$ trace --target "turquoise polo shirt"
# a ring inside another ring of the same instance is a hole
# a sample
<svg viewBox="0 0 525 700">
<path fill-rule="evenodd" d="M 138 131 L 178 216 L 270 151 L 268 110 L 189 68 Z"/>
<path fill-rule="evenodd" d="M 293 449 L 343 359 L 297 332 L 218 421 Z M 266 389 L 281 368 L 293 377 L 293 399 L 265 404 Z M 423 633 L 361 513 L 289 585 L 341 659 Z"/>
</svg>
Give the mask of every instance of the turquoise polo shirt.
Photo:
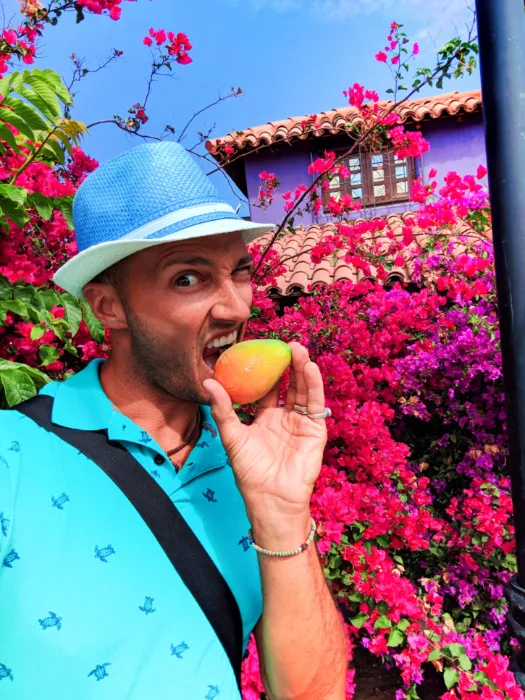
<svg viewBox="0 0 525 700">
<path fill-rule="evenodd" d="M 0 411 L 0 699 L 10 700 L 238 700 L 239 694 L 231 664 L 208 621 L 135 508 L 98 466 L 73 447 L 15 411 Z M 110 439 L 119 441 L 168 494 L 224 576 L 238 603 L 243 620 L 244 648 L 262 612 L 262 590 L 257 555 L 248 541 L 249 520 L 209 407 L 201 407 L 204 422 L 200 439 L 178 474 L 155 439 L 111 405 L 99 382 L 100 359 L 65 382 L 48 384 L 41 392 L 54 396 L 53 421 L 61 426 L 89 430 L 106 430 Z"/>
</svg>

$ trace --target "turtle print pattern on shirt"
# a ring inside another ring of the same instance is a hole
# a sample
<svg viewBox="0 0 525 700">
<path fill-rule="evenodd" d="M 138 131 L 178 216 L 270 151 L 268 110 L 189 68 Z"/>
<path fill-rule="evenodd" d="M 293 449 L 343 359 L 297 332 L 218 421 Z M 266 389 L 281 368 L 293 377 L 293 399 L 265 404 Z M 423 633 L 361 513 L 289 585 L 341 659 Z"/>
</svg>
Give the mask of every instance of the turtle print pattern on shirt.
<svg viewBox="0 0 525 700">
<path fill-rule="evenodd" d="M 4 700 L 144 700 L 174 700 L 174 696 L 186 700 L 241 700 L 228 658 L 205 617 L 142 519 L 112 481 L 85 455 L 14 411 L 0 411 L 0 616 L 10 636 L 0 634 L 0 697 Z M 107 431 L 109 439 L 120 441 L 167 494 L 198 537 L 226 579 L 239 604 L 243 622 L 243 652 L 262 611 L 262 594 L 257 555 L 246 537 L 250 524 L 209 407 L 202 407 L 202 434 L 183 467 L 176 473 L 157 441 L 126 417 L 114 410 L 101 390 L 96 361 L 62 384 L 48 384 L 42 392 L 55 396 L 54 418 L 61 426 Z"/>
</svg>

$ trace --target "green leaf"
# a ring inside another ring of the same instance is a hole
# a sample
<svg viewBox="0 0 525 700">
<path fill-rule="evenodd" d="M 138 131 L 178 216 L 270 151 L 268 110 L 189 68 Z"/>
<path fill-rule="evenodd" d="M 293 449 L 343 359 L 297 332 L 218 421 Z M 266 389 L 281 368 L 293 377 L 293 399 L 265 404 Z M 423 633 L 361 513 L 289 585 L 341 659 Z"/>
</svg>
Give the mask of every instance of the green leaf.
<svg viewBox="0 0 525 700">
<path fill-rule="evenodd" d="M 356 617 L 349 620 L 349 621 L 352 625 L 358 629 L 360 629 L 363 625 L 369 618 L 369 615 L 368 615 L 364 613 L 359 613 Z"/>
<path fill-rule="evenodd" d="M 4 140 L 15 152 L 19 152 L 19 146 L 16 141 L 15 137 L 12 132 L 6 124 L 0 121 L 0 138 Z"/>
<path fill-rule="evenodd" d="M 51 140 L 59 141 L 65 147 L 69 154 L 73 153 L 72 152 L 72 146 L 71 141 L 69 137 L 65 132 L 58 128 L 54 133 L 51 138 Z"/>
<path fill-rule="evenodd" d="M 49 123 L 45 121 L 42 117 L 32 106 L 17 98 L 10 97 L 3 102 L 11 107 L 12 107 L 16 114 L 18 114 L 28 125 L 33 131 L 46 131 L 50 128 Z"/>
<path fill-rule="evenodd" d="M 397 628 L 404 632 L 409 627 L 410 623 L 409 619 L 403 618 L 396 624 Z"/>
<path fill-rule="evenodd" d="M 10 408 L 36 395 L 37 391 L 34 383 L 30 377 L 25 373 L 16 369 L 0 370 L 0 378 L 4 390 L 6 403 Z"/>
<path fill-rule="evenodd" d="M 28 319 L 27 311 L 27 307 L 25 303 L 18 299 L 14 299 L 10 300 L 0 301 L 0 306 L 7 311 L 10 311 L 19 315 L 26 320 Z"/>
<path fill-rule="evenodd" d="M 47 142 L 45 146 L 41 149 L 40 154 L 45 155 L 53 160 L 57 160 L 60 164 L 64 164 L 65 160 L 64 152 L 59 143 L 55 139 L 50 138 Z"/>
<path fill-rule="evenodd" d="M 43 323 L 47 320 L 46 316 L 47 312 L 43 306 L 41 300 L 37 298 L 35 304 L 28 303 L 27 308 L 28 316 L 31 321 L 36 324 Z"/>
<path fill-rule="evenodd" d="M 64 344 L 64 349 L 69 353 L 76 356 L 79 354 L 77 348 L 72 344 L 70 339 L 66 339 L 65 343 Z"/>
<path fill-rule="evenodd" d="M 20 95 L 33 105 L 50 121 L 54 121 L 58 115 L 54 109 L 48 105 L 48 103 L 34 90 L 23 85 L 18 91 Z M 48 128 L 49 124 L 45 126 Z"/>
<path fill-rule="evenodd" d="M 28 375 L 34 382 L 38 389 L 51 381 L 51 379 L 44 373 L 37 369 L 21 363 L 12 362 L 5 360 L 0 360 L 0 372 L 6 370 L 10 371 L 14 369 L 19 370 Z"/>
<path fill-rule="evenodd" d="M 68 197 L 64 197 L 56 201 L 58 207 L 66 220 L 67 223 L 70 230 L 74 229 L 73 217 L 72 212 L 73 197 L 72 196 Z"/>
<path fill-rule="evenodd" d="M 57 73 L 49 69 L 40 70 L 35 68 L 33 72 L 34 75 L 47 83 L 64 104 L 72 104 L 72 99 L 68 90 Z"/>
<path fill-rule="evenodd" d="M 60 355 L 58 349 L 53 346 L 47 345 L 40 345 L 39 351 L 39 355 L 41 360 L 41 366 L 46 366 L 59 359 Z"/>
<path fill-rule="evenodd" d="M 45 333 L 47 329 L 43 326 L 39 324 L 36 324 L 32 329 L 30 334 L 31 340 L 37 340 L 41 338 Z"/>
<path fill-rule="evenodd" d="M 29 285 L 16 284 L 13 290 L 15 300 L 19 300 L 25 304 L 27 312 L 31 316 L 36 314 L 36 322 L 43 320 L 42 313 L 46 310 L 38 297 L 35 288 Z"/>
<path fill-rule="evenodd" d="M 459 656 L 459 663 L 462 669 L 466 671 L 470 671 L 472 667 L 472 663 L 468 656 L 465 654 L 463 654 Z"/>
<path fill-rule="evenodd" d="M 10 90 L 12 81 L 16 77 L 17 73 L 15 72 L 10 74 L 0 80 L 0 95 L 7 97 Z"/>
<path fill-rule="evenodd" d="M 485 673 L 481 671 L 479 671 L 473 674 L 473 676 L 474 680 L 479 684 L 483 686 L 488 685 L 490 682 L 487 677 Z"/>
<path fill-rule="evenodd" d="M 390 619 L 384 615 L 382 615 L 375 621 L 374 625 L 374 629 L 388 629 L 392 627 L 392 623 Z"/>
<path fill-rule="evenodd" d="M 450 658 L 457 658 L 462 655 L 466 654 L 465 648 L 462 644 L 454 643 L 453 644 L 449 644 L 443 647 L 444 654 Z"/>
<path fill-rule="evenodd" d="M 70 294 L 61 294 L 61 300 L 66 310 L 66 316 L 69 326 L 69 331 L 72 335 L 74 337 L 78 331 L 82 318 L 82 311 L 79 300 L 74 297 Z"/>
<path fill-rule="evenodd" d="M 389 535 L 380 535 L 376 537 L 376 541 L 383 547 L 386 548 L 390 546 L 390 540 L 388 536 Z"/>
<path fill-rule="evenodd" d="M 94 340 L 99 343 L 103 343 L 105 339 L 105 330 L 103 325 L 93 313 L 87 301 L 81 300 L 81 305 L 83 312 L 83 318 Z"/>
<path fill-rule="evenodd" d="M 11 82 L 11 89 L 15 92 L 19 92 L 20 88 L 23 86 L 25 78 L 24 74 L 20 73 L 21 72 L 17 72 L 13 74 Z"/>
<path fill-rule="evenodd" d="M 2 109 L 0 112 L 0 119 L 12 125 L 31 140 L 33 141 L 35 140 L 35 136 L 33 131 L 20 115 L 14 112 L 9 109 Z"/>
<path fill-rule="evenodd" d="M 46 321 L 48 326 L 55 334 L 59 338 L 63 341 L 67 340 L 65 336 L 67 331 L 67 321 L 62 318 L 58 319 L 53 316 L 50 312 L 46 312 Z"/>
<path fill-rule="evenodd" d="M 0 275 L 0 299 L 12 298 L 12 287 L 6 278 Z"/>
<path fill-rule="evenodd" d="M 13 222 L 18 228 L 23 228 L 29 220 L 29 217 L 23 207 L 16 205 L 9 199 L 3 199 L 0 203 L 0 207 L 2 214 Z"/>
<path fill-rule="evenodd" d="M 403 643 L 404 639 L 403 633 L 399 629 L 395 628 L 390 632 L 387 642 L 387 647 L 396 647 Z"/>
<path fill-rule="evenodd" d="M 459 680 L 460 676 L 459 672 L 455 669 L 451 668 L 447 668 L 444 672 L 444 681 L 447 688 L 448 689 L 452 688 Z"/>
<path fill-rule="evenodd" d="M 33 75 L 26 80 L 26 83 L 30 85 L 42 100 L 46 102 L 55 117 L 59 117 L 61 114 L 61 109 L 57 100 L 55 92 L 48 83 Z"/>
<path fill-rule="evenodd" d="M 442 657 L 442 653 L 440 649 L 435 649 L 429 654 L 428 659 L 429 662 L 440 659 Z"/>
<path fill-rule="evenodd" d="M 26 189 L 5 183 L 0 183 L 0 197 L 8 199 L 13 202 L 19 206 L 23 206 L 27 199 L 28 193 Z M 1 207 L 1 201 L 0 204 Z"/>
<path fill-rule="evenodd" d="M 51 199 L 39 193 L 33 193 L 29 198 L 29 203 L 33 205 L 37 211 L 39 216 L 45 221 L 49 221 L 52 215 L 53 211 L 53 203 Z"/>
<path fill-rule="evenodd" d="M 38 291 L 37 293 L 39 297 L 42 301 L 46 309 L 49 311 L 55 306 L 60 306 L 60 301 L 58 295 L 53 289 L 47 289 L 42 291 Z"/>
</svg>

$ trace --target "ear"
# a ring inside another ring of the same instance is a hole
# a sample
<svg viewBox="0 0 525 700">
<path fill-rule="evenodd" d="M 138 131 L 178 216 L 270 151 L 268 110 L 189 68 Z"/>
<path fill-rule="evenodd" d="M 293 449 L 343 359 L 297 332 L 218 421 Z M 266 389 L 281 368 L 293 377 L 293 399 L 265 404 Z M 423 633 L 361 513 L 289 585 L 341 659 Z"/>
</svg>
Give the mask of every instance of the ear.
<svg viewBox="0 0 525 700">
<path fill-rule="evenodd" d="M 83 287 L 83 294 L 95 315 L 103 325 L 111 330 L 118 330 L 127 328 L 127 322 L 124 308 L 118 292 L 112 285 L 98 282 L 90 282 Z"/>
</svg>

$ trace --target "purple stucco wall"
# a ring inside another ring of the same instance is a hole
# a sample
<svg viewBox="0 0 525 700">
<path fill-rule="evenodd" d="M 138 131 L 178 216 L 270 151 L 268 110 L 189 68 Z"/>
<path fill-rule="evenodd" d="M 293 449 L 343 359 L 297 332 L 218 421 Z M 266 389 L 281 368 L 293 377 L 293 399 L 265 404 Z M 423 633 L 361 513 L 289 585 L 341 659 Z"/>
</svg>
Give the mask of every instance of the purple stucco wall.
<svg viewBox="0 0 525 700">
<path fill-rule="evenodd" d="M 486 156 L 482 115 L 476 114 L 463 116 L 459 122 L 456 118 L 445 118 L 426 123 L 423 134 L 430 144 L 430 151 L 423 155 L 423 173 L 426 178 L 429 171 L 433 167 L 438 170 L 438 184 L 442 183 L 444 175 L 451 170 L 457 171 L 460 175 L 475 174 L 479 164 L 486 166 Z"/>
<path fill-rule="evenodd" d="M 251 220 L 263 223 L 279 223 L 284 215 L 282 193 L 293 189 L 302 183 L 308 185 L 312 182 L 312 178 L 308 173 L 308 167 L 311 161 L 311 144 L 301 142 L 291 146 L 284 150 L 280 149 L 273 153 L 271 149 L 265 149 L 245 159 L 246 177 L 248 192 L 248 200 L 250 204 Z M 281 183 L 276 193 L 275 200 L 267 210 L 252 206 L 257 197 L 260 183 L 259 174 L 264 170 L 275 173 Z M 305 214 L 303 221 L 307 226 L 313 222 L 310 215 L 307 219 Z"/>
<path fill-rule="evenodd" d="M 284 216 L 282 193 L 293 189 L 302 183 L 309 185 L 312 179 L 307 170 L 312 158 L 311 153 L 322 147 L 322 139 L 317 143 L 313 141 L 296 143 L 285 148 L 281 147 L 275 150 L 266 149 L 247 157 L 245 161 L 247 186 L 252 220 L 264 223 L 279 223 Z M 442 184 L 444 175 L 453 169 L 461 175 L 475 173 L 479 164 L 486 165 L 486 159 L 482 114 L 469 114 L 456 118 L 443 118 L 425 122 L 422 131 L 424 136 L 430 143 L 430 151 L 425 154 L 416 168 L 427 179 L 429 170 L 435 167 L 438 171 L 438 186 Z M 258 194 L 260 180 L 258 176 L 262 170 L 275 173 L 281 182 L 272 205 L 266 210 L 252 206 Z M 415 205 L 408 202 L 399 204 L 376 207 L 358 212 L 355 216 L 381 216 L 413 210 Z M 311 214 L 305 213 L 303 217 L 296 219 L 296 225 L 309 225 L 313 223 L 326 223 L 331 219 L 323 214 L 314 222 Z"/>
</svg>

